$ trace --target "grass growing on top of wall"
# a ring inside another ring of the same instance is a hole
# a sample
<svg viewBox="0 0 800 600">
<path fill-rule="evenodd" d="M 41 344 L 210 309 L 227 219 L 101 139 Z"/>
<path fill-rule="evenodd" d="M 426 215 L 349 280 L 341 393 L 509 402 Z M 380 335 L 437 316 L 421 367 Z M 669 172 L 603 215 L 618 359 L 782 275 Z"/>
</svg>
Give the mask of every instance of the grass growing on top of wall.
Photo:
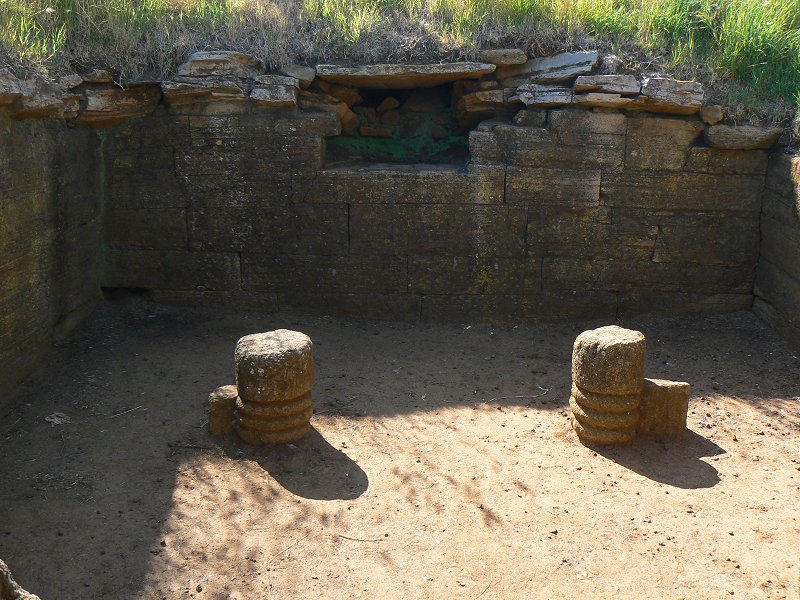
<svg viewBox="0 0 800 600">
<path fill-rule="evenodd" d="M 677 76 L 698 78 L 716 90 L 717 99 L 781 116 L 800 101 L 800 0 L 0 0 L 0 51 L 8 65 L 49 70 L 55 73 L 70 67 L 111 67 L 125 79 L 166 76 L 192 51 L 199 49 L 236 49 L 255 54 L 273 68 L 289 62 L 316 63 L 326 61 L 371 62 L 474 58 L 479 48 L 514 46 L 539 54 L 577 48 L 598 47 L 618 54 L 627 65 L 646 72 L 665 71 Z"/>
</svg>

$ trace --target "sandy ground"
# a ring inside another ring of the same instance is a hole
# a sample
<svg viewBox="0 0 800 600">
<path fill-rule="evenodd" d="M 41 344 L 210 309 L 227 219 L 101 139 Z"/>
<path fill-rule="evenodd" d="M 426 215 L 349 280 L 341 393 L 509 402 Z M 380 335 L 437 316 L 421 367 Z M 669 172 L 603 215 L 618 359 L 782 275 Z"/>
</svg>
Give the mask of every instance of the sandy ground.
<svg viewBox="0 0 800 600">
<path fill-rule="evenodd" d="M 0 403 L 0 554 L 23 586 L 47 600 L 75 599 L 448 598 L 798 598 L 800 547 L 800 355 L 749 313 L 702 319 L 664 319 L 630 323 L 648 336 L 648 376 L 689 381 L 694 385 L 686 437 L 642 440 L 627 448 L 591 450 L 578 443 L 567 418 L 570 349 L 577 333 L 596 324 L 523 326 L 371 324 L 346 320 L 188 310 L 126 299 L 102 303 L 86 328 L 55 351 L 17 393 Z M 212 388 L 233 382 L 233 348 L 239 336 L 281 327 L 303 330 L 314 339 L 318 375 L 312 436 L 295 445 L 271 449 L 246 447 L 233 438 L 216 441 L 207 434 L 206 401 Z M 70 420 L 59 425 L 45 420 L 57 412 Z"/>
</svg>

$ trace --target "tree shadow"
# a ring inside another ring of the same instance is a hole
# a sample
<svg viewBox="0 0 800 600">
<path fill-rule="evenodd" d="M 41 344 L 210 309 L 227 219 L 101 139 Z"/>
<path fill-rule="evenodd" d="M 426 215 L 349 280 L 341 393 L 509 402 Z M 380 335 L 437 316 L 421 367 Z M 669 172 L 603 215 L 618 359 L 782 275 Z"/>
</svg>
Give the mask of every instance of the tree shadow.
<svg viewBox="0 0 800 600">
<path fill-rule="evenodd" d="M 285 489 L 294 495 L 313 500 L 350 500 L 358 498 L 368 489 L 369 483 L 368 477 L 361 467 L 341 450 L 333 447 L 312 425 L 311 433 L 293 444 L 272 446 L 246 446 L 233 434 L 221 444 L 225 453 L 231 458 L 238 460 L 244 459 L 256 462 L 270 476 Z"/>
<path fill-rule="evenodd" d="M 631 446 L 617 447 L 592 447 L 598 454 L 651 480 L 682 489 L 697 489 L 714 487 L 720 480 L 718 470 L 700 458 L 724 455 L 725 451 L 717 444 L 690 430 L 685 435 L 677 437 L 638 438 Z"/>
</svg>

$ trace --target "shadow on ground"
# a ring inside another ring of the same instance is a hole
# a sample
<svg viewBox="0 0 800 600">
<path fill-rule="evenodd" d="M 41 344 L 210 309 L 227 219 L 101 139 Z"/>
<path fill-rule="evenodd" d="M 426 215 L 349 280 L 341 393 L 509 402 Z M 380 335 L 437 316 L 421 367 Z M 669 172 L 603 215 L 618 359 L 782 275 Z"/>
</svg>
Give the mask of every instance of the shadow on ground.
<svg viewBox="0 0 800 600">
<path fill-rule="evenodd" d="M 233 350 L 237 339 L 246 334 L 284 327 L 306 331 L 314 339 L 318 378 L 314 391 L 316 412 L 344 419 L 423 413 L 450 407 L 478 407 L 488 402 L 538 411 L 564 410 L 570 390 L 569 364 L 573 338 L 588 325 L 507 326 L 375 324 L 336 319 L 214 312 L 165 307 L 139 301 L 103 302 L 85 329 L 51 354 L 27 382 L 0 404 L 0 556 L 7 561 L 22 585 L 45 598 L 137 598 L 147 579 L 152 557 L 161 552 L 165 523 L 180 507 L 179 473 L 192 458 L 210 453 L 253 462 L 290 493 L 311 500 L 354 499 L 364 494 L 370 484 L 367 472 L 316 432 L 293 448 L 246 449 L 230 440 L 217 443 L 207 435 L 206 400 L 211 389 L 233 382 Z M 771 413 L 777 405 L 771 399 L 796 396 L 797 354 L 748 313 L 723 318 L 648 321 L 639 324 L 649 338 L 648 376 L 691 381 L 695 397 L 724 393 Z M 715 443 L 693 433 L 678 441 L 641 440 L 629 448 L 601 451 L 602 455 L 650 479 L 683 489 L 708 488 L 720 480 L 715 469 L 701 459 L 723 452 Z M 44 420 L 55 411 L 66 414 L 71 422 L 56 426 Z M 337 474 L 322 485 L 311 465 Z M 214 502 L 213 481 L 207 481 L 209 502 Z M 46 562 L 37 549 L 50 548 Z"/>
</svg>

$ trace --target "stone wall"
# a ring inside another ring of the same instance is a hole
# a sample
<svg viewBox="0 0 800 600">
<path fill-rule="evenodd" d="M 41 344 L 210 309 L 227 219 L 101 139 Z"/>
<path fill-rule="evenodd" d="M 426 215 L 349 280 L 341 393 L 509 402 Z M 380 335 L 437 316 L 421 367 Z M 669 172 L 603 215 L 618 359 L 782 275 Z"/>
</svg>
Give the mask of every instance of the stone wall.
<svg viewBox="0 0 800 600">
<path fill-rule="evenodd" d="M 763 200 L 763 208 L 761 218 L 761 252 L 756 276 L 754 311 L 779 332 L 796 344 L 800 344 L 800 156 L 793 157 L 785 154 L 776 154 L 771 157 Z"/>
<path fill-rule="evenodd" d="M 521 321 L 625 317 L 646 314 L 707 313 L 750 308 L 759 249 L 759 220 L 767 157 L 764 150 L 724 150 L 703 146 L 703 124 L 698 118 L 572 109 L 524 110 L 514 119 L 486 120 L 470 134 L 470 163 L 449 165 L 350 163 L 325 165 L 325 138 L 339 133 L 340 125 L 333 112 L 252 107 L 240 104 L 211 103 L 159 109 L 150 116 L 125 122 L 106 132 L 105 238 L 107 250 L 104 286 L 148 289 L 161 300 L 407 320 L 458 321 L 486 320 Z"/>
<path fill-rule="evenodd" d="M 51 346 L 53 341 L 67 334 L 88 314 L 99 295 L 99 274 L 102 224 L 100 218 L 102 156 L 97 135 L 90 131 L 71 129 L 52 121 L 12 121 L 0 117 L 0 398 L 26 375 Z"/>
</svg>

